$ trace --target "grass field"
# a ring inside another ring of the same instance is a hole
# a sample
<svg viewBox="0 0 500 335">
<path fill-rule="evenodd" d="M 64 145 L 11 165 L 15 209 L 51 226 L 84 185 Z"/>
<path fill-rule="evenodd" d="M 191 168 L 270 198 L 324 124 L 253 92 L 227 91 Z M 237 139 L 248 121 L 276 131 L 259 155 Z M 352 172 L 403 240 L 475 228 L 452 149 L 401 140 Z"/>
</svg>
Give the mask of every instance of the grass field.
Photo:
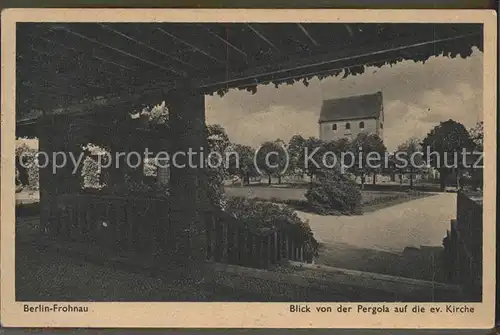
<svg viewBox="0 0 500 335">
<path fill-rule="evenodd" d="M 251 198 L 256 198 L 264 200 L 296 200 L 294 201 L 306 200 L 305 196 L 306 188 L 289 188 L 269 187 L 257 186 L 259 187 L 250 186 L 248 187 L 225 187 L 225 191 L 228 196 L 244 197 Z M 391 198 L 404 193 L 405 192 L 385 191 L 362 191 L 363 204 L 369 204 L 377 201 L 382 198 Z"/>
<path fill-rule="evenodd" d="M 233 197 L 243 197 L 271 201 L 279 203 L 285 203 L 299 210 L 305 211 L 309 211 L 305 196 L 306 188 L 270 187 L 260 186 L 232 187 L 225 186 L 226 195 Z M 363 212 L 369 212 L 408 201 L 420 198 L 430 194 L 424 193 L 408 193 L 404 191 L 378 191 L 364 190 L 360 193 L 362 194 Z"/>
</svg>

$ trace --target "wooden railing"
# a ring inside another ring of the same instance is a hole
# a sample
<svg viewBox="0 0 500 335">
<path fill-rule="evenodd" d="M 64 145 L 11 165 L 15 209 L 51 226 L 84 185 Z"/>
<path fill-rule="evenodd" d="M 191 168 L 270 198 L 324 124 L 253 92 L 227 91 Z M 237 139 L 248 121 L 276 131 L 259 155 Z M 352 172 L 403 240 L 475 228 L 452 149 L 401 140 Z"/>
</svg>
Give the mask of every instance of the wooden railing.
<svg viewBox="0 0 500 335">
<path fill-rule="evenodd" d="M 171 207 L 167 199 L 99 195 L 58 195 L 50 217 L 50 234 L 68 240 L 99 245 L 106 248 L 150 253 L 171 250 L 174 244 L 174 231 L 170 221 Z M 252 228 L 222 211 L 213 210 L 205 213 L 204 218 L 206 223 L 207 259 L 213 261 L 251 267 L 264 268 L 284 260 L 303 262 L 311 262 L 313 257 L 307 239 L 300 237 L 300 230 L 296 226 L 284 223 L 276 222 L 274 228 Z"/>
<path fill-rule="evenodd" d="M 312 241 L 300 237 L 297 227 L 284 223 L 276 222 L 274 228 L 251 228 L 223 211 L 210 216 L 211 220 L 207 220 L 207 259 L 212 261 L 259 268 L 265 268 L 285 260 L 301 262 L 312 262 L 313 256 L 312 248 L 310 246 Z"/>
</svg>

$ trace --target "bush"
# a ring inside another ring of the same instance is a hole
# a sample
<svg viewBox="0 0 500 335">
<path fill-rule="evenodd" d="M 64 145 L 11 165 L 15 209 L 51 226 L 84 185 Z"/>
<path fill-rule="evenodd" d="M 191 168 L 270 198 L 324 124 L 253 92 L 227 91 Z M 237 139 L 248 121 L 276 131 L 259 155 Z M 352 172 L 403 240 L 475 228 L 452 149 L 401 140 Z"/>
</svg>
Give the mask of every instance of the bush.
<svg viewBox="0 0 500 335">
<path fill-rule="evenodd" d="M 311 186 L 305 195 L 310 205 L 317 212 L 324 215 L 350 215 L 362 213 L 362 198 L 361 193 L 356 184 L 338 172 L 333 170 L 321 171 L 318 175 L 318 182 Z"/>
<path fill-rule="evenodd" d="M 23 186 L 30 190 L 39 190 L 39 169 L 36 163 L 37 150 L 30 147 L 24 143 L 23 144 L 16 146 L 15 154 L 16 156 L 16 160 L 20 160 L 21 155 L 23 159 L 23 164 L 26 168 L 25 167 L 25 171 L 20 171 L 16 166 L 16 178 L 21 181 L 20 174 L 25 172 L 27 175 L 27 184 Z M 20 183 L 24 184 L 26 181 Z"/>
<path fill-rule="evenodd" d="M 87 156 L 84 161 L 82 169 L 83 185 L 84 188 L 92 188 L 99 189 L 103 187 L 100 181 L 100 173 L 98 163 L 96 160 L 89 156 Z"/>
<path fill-rule="evenodd" d="M 317 256 L 318 244 L 307 221 L 303 220 L 288 206 L 276 204 L 270 202 L 253 199 L 249 199 L 242 197 L 232 197 L 226 200 L 225 211 L 237 219 L 250 228 L 254 229 L 263 228 L 276 228 L 287 231 L 295 238 L 297 242 L 303 244 L 309 249 L 313 256 Z"/>
</svg>

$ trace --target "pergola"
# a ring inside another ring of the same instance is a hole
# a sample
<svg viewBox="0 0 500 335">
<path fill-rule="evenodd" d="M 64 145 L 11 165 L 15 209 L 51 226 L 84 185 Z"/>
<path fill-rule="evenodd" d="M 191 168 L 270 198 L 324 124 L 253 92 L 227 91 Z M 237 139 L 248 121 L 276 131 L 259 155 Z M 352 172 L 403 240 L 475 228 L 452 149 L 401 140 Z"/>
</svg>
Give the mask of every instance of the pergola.
<svg viewBox="0 0 500 335">
<path fill-rule="evenodd" d="M 38 136 L 41 151 L 76 150 L 75 143 L 71 143 L 70 127 L 84 119 L 88 135 L 99 131 L 97 127 L 113 130 L 128 113 L 166 100 L 170 115 L 169 133 L 165 136 L 171 150 L 185 150 L 205 145 L 204 130 L 204 95 L 217 93 L 221 95 L 233 88 L 255 92 L 259 84 L 271 83 L 277 86 L 303 80 L 305 86 L 312 77 L 322 78 L 334 75 L 354 75 L 363 73 L 365 66 L 381 66 L 405 60 L 426 61 L 430 56 L 468 57 L 475 47 L 482 50 L 483 33 L 481 24 L 389 24 L 260 23 L 196 24 L 172 23 L 17 23 L 17 61 L 17 136 Z M 171 221 L 178 233 L 185 232 L 190 250 L 204 252 L 203 218 L 197 214 L 200 185 L 204 181 L 197 170 L 171 168 L 172 206 L 177 214 Z M 50 171 L 40 171 L 42 222 L 48 225 L 51 217 L 50 212 L 58 195 L 72 189 L 69 174 L 51 175 Z M 57 136 L 62 136 L 65 140 L 57 141 Z M 114 139 L 121 134 L 114 132 Z"/>
</svg>

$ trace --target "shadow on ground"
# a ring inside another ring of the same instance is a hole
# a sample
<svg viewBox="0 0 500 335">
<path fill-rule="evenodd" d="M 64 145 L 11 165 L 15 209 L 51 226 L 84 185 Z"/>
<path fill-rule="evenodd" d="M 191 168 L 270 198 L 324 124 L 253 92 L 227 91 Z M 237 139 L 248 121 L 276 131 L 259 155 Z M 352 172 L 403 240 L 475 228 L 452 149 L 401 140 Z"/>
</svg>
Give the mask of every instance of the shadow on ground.
<svg viewBox="0 0 500 335">
<path fill-rule="evenodd" d="M 356 247 L 341 243 L 333 244 L 322 244 L 319 251 L 319 257 L 315 263 L 335 267 L 363 271 L 417 279 L 440 282 L 447 282 L 444 259 L 443 258 L 443 248 L 438 246 L 434 247 L 406 248 L 402 253 L 397 253 Z"/>
</svg>

